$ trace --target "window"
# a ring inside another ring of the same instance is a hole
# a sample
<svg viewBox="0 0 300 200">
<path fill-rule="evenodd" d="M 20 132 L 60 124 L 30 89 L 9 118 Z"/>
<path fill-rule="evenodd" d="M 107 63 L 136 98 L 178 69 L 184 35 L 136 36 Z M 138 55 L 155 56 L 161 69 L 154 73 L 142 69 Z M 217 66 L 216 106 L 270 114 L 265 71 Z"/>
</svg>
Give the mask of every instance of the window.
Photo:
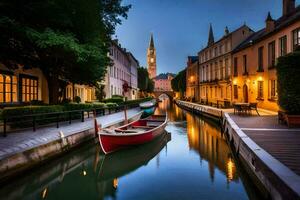
<svg viewBox="0 0 300 200">
<path fill-rule="evenodd" d="M 216 79 L 220 78 L 218 76 L 218 64 L 219 63 L 215 62 L 215 68 L 214 71 L 215 69 L 214 75 L 215 80 Z"/>
<path fill-rule="evenodd" d="M 215 86 L 215 98 L 219 97 L 217 95 L 217 86 Z"/>
<path fill-rule="evenodd" d="M 275 41 L 274 41 L 268 44 L 268 65 L 269 69 L 271 69 L 275 67 Z"/>
<path fill-rule="evenodd" d="M 275 80 L 269 80 L 269 99 L 274 100 L 278 99 L 277 98 L 277 81 Z"/>
<path fill-rule="evenodd" d="M 20 80 L 22 95 L 22 102 L 29 102 L 33 100 L 37 100 L 38 98 L 38 79 L 35 77 L 24 75 L 20 75 L 21 82 Z"/>
<path fill-rule="evenodd" d="M 215 58 L 218 54 L 218 50 L 217 47 L 215 47 L 214 52 L 214 53 Z"/>
<path fill-rule="evenodd" d="M 17 102 L 17 77 L 13 75 L 4 74 L 0 74 L 0 103 L 10 103 Z"/>
<path fill-rule="evenodd" d="M 236 85 L 234 85 L 234 99 L 238 99 L 238 86 Z"/>
<path fill-rule="evenodd" d="M 287 54 L 287 36 L 284 36 L 280 38 L 279 41 L 279 56 L 283 56 Z"/>
<path fill-rule="evenodd" d="M 263 81 L 258 81 L 258 92 L 257 99 L 263 99 Z"/>
<path fill-rule="evenodd" d="M 258 51 L 258 70 L 256 71 L 260 72 L 263 72 L 264 71 L 263 66 L 263 53 L 264 47 L 263 46 L 259 48 Z"/>
<path fill-rule="evenodd" d="M 238 59 L 236 56 L 234 59 L 234 76 L 238 76 Z"/>
<path fill-rule="evenodd" d="M 300 28 L 299 28 L 293 31 L 293 49 L 295 52 L 296 48 L 298 48 L 300 45 Z"/>
<path fill-rule="evenodd" d="M 226 58 L 225 61 L 225 78 L 227 79 L 229 75 L 228 70 L 229 66 L 228 65 L 228 58 Z"/>
<path fill-rule="evenodd" d="M 221 59 L 219 62 L 220 78 L 221 79 L 223 79 L 224 75 L 222 74 L 224 73 L 223 70 L 223 62 Z"/>
<path fill-rule="evenodd" d="M 247 66 L 247 55 L 243 55 L 243 73 L 244 75 L 248 75 Z"/>
</svg>

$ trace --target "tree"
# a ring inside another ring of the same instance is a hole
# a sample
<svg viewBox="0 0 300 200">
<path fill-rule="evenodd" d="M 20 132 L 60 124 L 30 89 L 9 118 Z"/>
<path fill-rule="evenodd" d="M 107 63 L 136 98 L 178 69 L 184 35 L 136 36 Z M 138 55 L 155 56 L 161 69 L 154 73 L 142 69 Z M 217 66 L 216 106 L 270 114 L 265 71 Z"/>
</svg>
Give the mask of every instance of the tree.
<svg viewBox="0 0 300 200">
<path fill-rule="evenodd" d="M 154 83 L 149 77 L 149 75 L 147 69 L 143 67 L 139 67 L 137 71 L 138 71 L 138 88 L 139 88 L 141 92 L 145 92 L 149 93 L 153 92 L 154 88 Z"/>
<path fill-rule="evenodd" d="M 32 68 L 40 68 L 48 81 L 49 91 L 49 99 L 51 103 L 57 103 L 59 94 L 60 80 L 81 84 L 95 85 L 102 80 L 106 72 L 106 67 L 111 63 L 107 56 L 111 35 L 114 33 L 116 25 L 121 24 L 121 18 L 127 18 L 127 13 L 131 6 L 121 6 L 121 0 L 63 0 L 65 1 L 57 0 L 2 0 L 0 4 L 0 27 L 2 34 L 0 34 L 0 61 L 4 63 L 9 69 L 13 70 L 21 66 L 25 69 Z"/>
<path fill-rule="evenodd" d="M 175 79 L 172 79 L 171 84 L 173 91 L 178 92 L 180 92 L 180 94 L 182 97 L 186 89 L 186 69 L 181 71 L 173 78 Z"/>
<path fill-rule="evenodd" d="M 300 114 L 300 80 L 299 82 L 300 76 L 300 70 L 299 66 L 300 60 L 300 49 L 299 49 L 294 52 L 278 58 L 278 62 L 276 66 L 277 71 L 278 93 L 278 102 L 280 106 L 287 114 L 291 114 L 298 115 Z"/>
</svg>

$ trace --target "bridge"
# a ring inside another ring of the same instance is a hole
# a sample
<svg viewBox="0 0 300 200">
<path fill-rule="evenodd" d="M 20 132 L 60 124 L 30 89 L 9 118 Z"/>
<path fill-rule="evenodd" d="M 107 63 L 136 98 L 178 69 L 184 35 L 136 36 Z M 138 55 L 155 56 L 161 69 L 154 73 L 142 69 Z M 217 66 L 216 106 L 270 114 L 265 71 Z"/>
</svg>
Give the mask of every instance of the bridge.
<svg viewBox="0 0 300 200">
<path fill-rule="evenodd" d="M 158 98 L 162 95 L 164 94 L 168 96 L 171 101 L 175 96 L 175 93 L 172 91 L 161 91 L 157 90 L 159 91 L 154 91 L 153 93 L 156 98 Z"/>
</svg>

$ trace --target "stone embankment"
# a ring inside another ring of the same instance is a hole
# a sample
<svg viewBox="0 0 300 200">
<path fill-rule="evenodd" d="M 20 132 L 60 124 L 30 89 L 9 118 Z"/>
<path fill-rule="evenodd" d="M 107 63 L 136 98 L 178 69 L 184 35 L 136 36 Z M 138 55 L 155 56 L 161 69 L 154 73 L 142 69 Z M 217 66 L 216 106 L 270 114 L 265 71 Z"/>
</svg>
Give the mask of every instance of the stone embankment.
<svg viewBox="0 0 300 200">
<path fill-rule="evenodd" d="M 260 146 L 242 130 L 232 118 L 229 113 L 229 110 L 224 110 L 194 103 L 176 100 L 178 106 L 197 114 L 205 115 L 216 119 L 219 121 L 223 131 L 226 135 L 234 153 L 235 153 L 248 172 L 253 181 L 264 187 L 264 190 L 268 191 L 269 194 L 272 199 L 280 199 L 284 200 L 289 199 L 300 199 L 300 176 L 290 169 L 285 165 L 275 158 L 268 152 Z"/>
<path fill-rule="evenodd" d="M 52 127 L 41 128 L 34 132 L 30 130 L 8 134 L 7 137 L 0 138 L 0 182 L 5 181 L 25 171 L 43 163 L 72 149 L 88 141 L 97 140 L 94 125 L 94 120 L 91 118 L 84 122 L 80 122 L 69 125 L 61 126 L 60 128 Z M 123 111 L 121 112 L 115 113 L 108 115 L 97 117 L 98 123 L 102 125 L 103 128 L 121 125 L 125 120 Z M 127 111 L 129 122 L 138 119 L 143 112 L 138 108 L 134 109 L 131 109 Z"/>
</svg>

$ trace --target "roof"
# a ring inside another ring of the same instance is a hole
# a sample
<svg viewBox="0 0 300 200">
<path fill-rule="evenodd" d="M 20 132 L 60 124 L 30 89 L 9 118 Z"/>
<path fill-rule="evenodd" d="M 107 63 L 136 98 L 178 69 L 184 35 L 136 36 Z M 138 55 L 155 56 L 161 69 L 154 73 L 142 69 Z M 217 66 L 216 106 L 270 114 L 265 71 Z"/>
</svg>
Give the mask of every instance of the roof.
<svg viewBox="0 0 300 200">
<path fill-rule="evenodd" d="M 198 61 L 198 56 L 188 56 L 188 60 L 192 61 L 190 62 L 193 63 L 194 63 Z"/>
<path fill-rule="evenodd" d="M 149 47 L 150 49 L 154 49 L 154 45 L 153 34 L 151 33 Z"/>
<path fill-rule="evenodd" d="M 250 27 L 245 24 L 243 25 L 231 32 L 228 32 L 230 33 L 224 35 L 224 36 L 214 43 L 215 44 L 219 43 L 221 41 L 226 38 L 230 37 L 230 36 L 243 28 L 247 27 L 250 31 L 253 31 Z M 206 47 L 199 51 L 199 53 L 207 49 L 211 46 L 212 46 L 211 44 L 210 46 L 206 46 Z M 228 28 L 229 27 L 225 28 L 228 29 Z"/>
<path fill-rule="evenodd" d="M 175 77 L 176 75 L 172 73 L 162 73 L 160 74 L 153 79 L 158 80 L 159 80 L 163 79 L 164 80 L 168 79 L 168 75 L 169 76 Z"/>
<path fill-rule="evenodd" d="M 276 20 L 275 21 L 275 25 L 274 30 L 270 32 L 266 31 L 266 28 L 264 28 L 256 32 L 251 35 L 233 50 L 233 52 L 237 52 L 246 48 L 254 44 L 259 42 L 268 37 L 276 33 L 286 27 L 299 20 L 300 18 L 300 6 L 298 6 L 292 14 L 288 16 L 283 16 Z"/>
<path fill-rule="evenodd" d="M 137 64 L 139 67 L 139 61 L 135 58 L 131 52 L 127 52 L 128 56 L 130 56 Z"/>
</svg>

